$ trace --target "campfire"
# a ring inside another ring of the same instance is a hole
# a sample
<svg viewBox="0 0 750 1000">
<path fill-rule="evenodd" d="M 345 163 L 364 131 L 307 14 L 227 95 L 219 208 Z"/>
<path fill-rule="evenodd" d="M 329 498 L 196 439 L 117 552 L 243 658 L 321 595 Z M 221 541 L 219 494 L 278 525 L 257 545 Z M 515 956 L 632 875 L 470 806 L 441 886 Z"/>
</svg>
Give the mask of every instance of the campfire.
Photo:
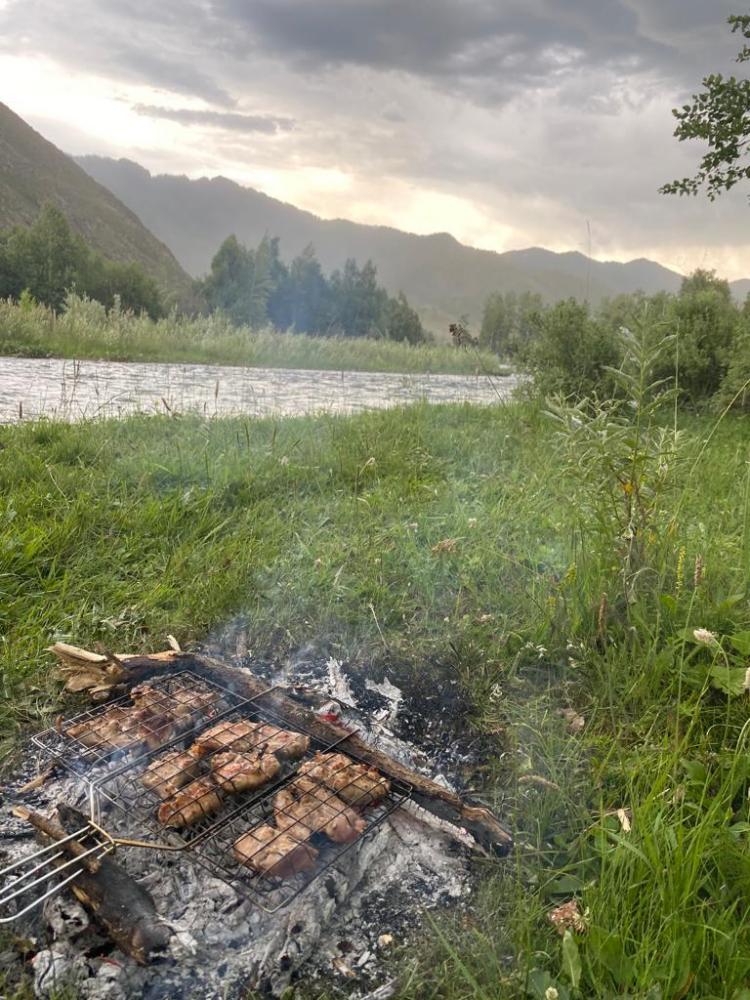
<svg viewBox="0 0 750 1000">
<path fill-rule="evenodd" d="M 468 882 L 468 851 L 506 853 L 512 842 L 507 830 L 486 807 L 465 801 L 444 781 L 427 777 L 408 747 L 391 738 L 384 726 L 375 742 L 370 719 L 360 721 L 354 703 L 325 704 L 297 686 L 288 688 L 206 656 L 172 651 L 152 656 L 102 656 L 58 645 L 70 688 L 86 688 L 106 701 L 32 738 L 42 776 L 11 795 L 13 815 L 0 830 L 9 847 L 0 904 L 0 915 L 38 938 L 40 917 L 54 937 L 48 948 L 40 947 L 33 960 L 36 991 L 41 996 L 72 980 L 83 997 L 174 996 L 199 985 L 208 996 L 250 986 L 278 994 L 307 962 L 349 978 L 377 982 L 377 951 L 390 946 L 397 923 L 416 919 L 413 890 L 421 886 L 422 906 L 464 895 Z M 330 679 L 321 694 L 340 694 L 339 677 Z M 34 831 L 44 846 L 32 848 L 28 835 Z"/>
</svg>

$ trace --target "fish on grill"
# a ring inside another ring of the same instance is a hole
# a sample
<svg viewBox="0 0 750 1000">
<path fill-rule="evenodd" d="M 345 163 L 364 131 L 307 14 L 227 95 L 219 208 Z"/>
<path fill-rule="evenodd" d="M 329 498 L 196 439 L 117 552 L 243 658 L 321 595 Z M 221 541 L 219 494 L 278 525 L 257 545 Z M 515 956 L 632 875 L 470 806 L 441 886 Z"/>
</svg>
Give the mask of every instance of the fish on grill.
<svg viewBox="0 0 750 1000">
<path fill-rule="evenodd" d="M 219 750 L 231 750 L 237 752 L 273 753 L 280 759 L 296 759 L 304 755 L 309 746 L 309 738 L 302 734 L 247 720 L 221 722 L 198 735 L 190 752 L 201 758 Z"/>
<path fill-rule="evenodd" d="M 372 804 L 384 798 L 390 790 L 390 782 L 372 767 L 355 761 L 340 753 L 320 753 L 302 764 L 298 773 L 302 776 L 307 776 L 325 785 L 333 791 L 347 804 L 362 807 Z"/>
<path fill-rule="evenodd" d="M 219 810 L 222 804 L 218 789 L 211 778 L 201 777 L 192 781 L 162 803 L 157 812 L 158 821 L 165 826 L 175 828 L 190 826 Z"/>
<path fill-rule="evenodd" d="M 277 793 L 274 799 L 274 813 L 277 826 L 299 840 L 306 839 L 316 833 L 322 833 L 335 843 L 348 843 L 357 839 L 366 830 L 366 822 L 327 787 L 306 776 L 297 778 Z"/>
<path fill-rule="evenodd" d="M 197 777 L 199 765 L 195 758 L 187 752 L 176 750 L 160 756 L 148 766 L 141 776 L 140 780 L 145 787 L 153 791 L 162 799 L 167 799 L 172 796 L 181 788 Z"/>
<path fill-rule="evenodd" d="M 313 869 L 319 852 L 303 839 L 299 840 L 286 831 L 281 831 L 269 825 L 260 825 L 249 830 L 235 841 L 233 847 L 233 855 L 239 863 L 253 869 L 260 874 L 281 877 L 288 877 Z"/>
<path fill-rule="evenodd" d="M 219 787 L 227 793 L 238 793 L 259 788 L 274 779 L 281 770 L 281 764 L 273 754 L 239 753 L 232 751 L 224 751 L 214 755 L 210 761 L 214 778 Z"/>
</svg>

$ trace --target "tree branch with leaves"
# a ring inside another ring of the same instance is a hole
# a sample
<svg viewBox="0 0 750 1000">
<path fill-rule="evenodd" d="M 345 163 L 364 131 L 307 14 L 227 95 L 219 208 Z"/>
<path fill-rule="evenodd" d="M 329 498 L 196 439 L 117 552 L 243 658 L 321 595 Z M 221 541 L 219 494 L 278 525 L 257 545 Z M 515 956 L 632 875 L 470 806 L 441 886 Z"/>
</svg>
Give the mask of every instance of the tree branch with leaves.
<svg viewBox="0 0 750 1000">
<path fill-rule="evenodd" d="M 697 172 L 694 176 L 675 180 L 662 186 L 659 192 L 667 194 L 696 195 L 702 187 L 712 201 L 741 181 L 750 179 L 750 79 L 712 74 L 702 80 L 703 91 L 693 96 L 691 103 L 672 110 L 678 122 L 674 135 L 681 141 L 697 139 L 707 143 L 708 149 L 702 158 Z M 750 39 L 750 15 L 735 15 L 727 18 L 733 33 L 739 32 L 745 39 Z M 750 46 L 746 42 L 736 57 L 738 63 L 750 62 Z"/>
</svg>

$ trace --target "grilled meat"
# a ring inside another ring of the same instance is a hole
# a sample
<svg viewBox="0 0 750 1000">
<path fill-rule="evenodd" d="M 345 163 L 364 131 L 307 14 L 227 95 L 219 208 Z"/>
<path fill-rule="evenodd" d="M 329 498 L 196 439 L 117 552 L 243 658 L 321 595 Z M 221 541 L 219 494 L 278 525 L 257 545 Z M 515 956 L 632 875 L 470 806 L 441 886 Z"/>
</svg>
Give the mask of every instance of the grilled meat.
<svg viewBox="0 0 750 1000">
<path fill-rule="evenodd" d="M 239 753 L 232 751 L 225 751 L 214 755 L 211 759 L 211 763 L 214 779 L 222 790 L 230 794 L 257 789 L 275 778 L 281 770 L 281 765 L 273 754 Z"/>
<path fill-rule="evenodd" d="M 364 820 L 329 789 L 309 777 L 301 776 L 278 792 L 274 799 L 274 812 L 277 826 L 299 840 L 305 839 L 315 833 L 323 833 L 335 843 L 348 843 L 354 841 L 364 832 L 366 825 Z"/>
<path fill-rule="evenodd" d="M 165 706 L 169 703 L 170 697 L 160 690 L 148 684 L 143 684 L 132 688 L 130 691 L 130 696 L 135 706 L 140 709 L 154 709 L 158 711 L 164 711 Z"/>
<path fill-rule="evenodd" d="M 212 814 L 221 807 L 222 801 L 215 784 L 211 778 L 201 777 L 192 781 L 167 800 L 159 807 L 157 815 L 159 822 L 165 826 L 174 828 L 190 826 L 198 822 L 203 818 Z"/>
<path fill-rule="evenodd" d="M 249 830 L 236 840 L 233 846 L 233 853 L 237 861 L 261 874 L 279 877 L 289 877 L 312 869 L 315 865 L 318 853 L 311 845 L 296 839 L 287 832 L 281 831 L 269 825 L 262 825 Z"/>
<path fill-rule="evenodd" d="M 204 757 L 218 750 L 231 750 L 237 752 L 273 753 L 280 759 L 297 759 L 305 753 L 309 745 L 309 738 L 301 734 L 281 729 L 277 727 L 246 720 L 220 722 L 199 735 L 190 751 L 197 756 Z"/>
<path fill-rule="evenodd" d="M 77 740 L 88 747 L 104 750 L 119 748 L 141 746 L 146 735 L 141 726 L 140 721 L 134 717 L 130 709 L 117 706 L 113 706 L 98 716 L 88 718 L 67 727 L 63 731 L 66 736 Z"/>
<path fill-rule="evenodd" d="M 133 700 L 133 706 L 113 706 L 101 714 L 70 726 L 65 731 L 65 735 L 78 740 L 88 747 L 97 747 L 103 750 L 128 747 L 134 750 L 142 750 L 144 745 L 150 749 L 155 749 L 188 727 L 195 714 L 208 712 L 219 697 L 215 693 L 192 690 L 187 688 L 178 690 L 174 695 L 167 694 L 152 686 L 145 684 L 133 688 L 130 693 Z"/>
<path fill-rule="evenodd" d="M 198 764 L 194 757 L 186 752 L 177 750 L 164 754 L 153 761 L 143 773 L 140 779 L 144 786 L 152 790 L 162 799 L 167 799 L 174 795 L 177 791 L 198 775 Z"/>
<path fill-rule="evenodd" d="M 261 742 L 262 750 L 267 753 L 272 753 L 283 760 L 296 760 L 303 756 L 309 747 L 309 738 L 303 734 L 282 729 L 266 724 L 259 724 L 258 734 Z"/>
<path fill-rule="evenodd" d="M 192 754 L 198 757 L 204 757 L 216 751 L 231 750 L 237 752 L 258 751 L 260 742 L 258 734 L 259 724 L 246 720 L 224 721 L 216 724 L 197 736 L 190 750 Z"/>
<path fill-rule="evenodd" d="M 390 790 L 390 782 L 372 767 L 354 761 L 340 753 L 317 753 L 312 759 L 303 763 L 298 771 L 299 775 L 305 775 L 324 784 L 333 791 L 346 803 L 360 807 L 367 806 L 384 798 Z"/>
</svg>

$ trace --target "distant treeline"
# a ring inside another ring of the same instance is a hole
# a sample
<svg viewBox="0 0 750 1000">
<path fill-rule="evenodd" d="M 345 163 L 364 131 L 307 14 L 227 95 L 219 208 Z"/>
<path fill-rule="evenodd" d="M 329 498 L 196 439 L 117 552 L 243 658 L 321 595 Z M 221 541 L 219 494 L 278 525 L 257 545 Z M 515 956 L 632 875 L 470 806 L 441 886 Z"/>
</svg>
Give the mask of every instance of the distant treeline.
<svg viewBox="0 0 750 1000">
<path fill-rule="evenodd" d="M 161 316 L 164 311 L 161 293 L 155 281 L 137 264 L 110 261 L 91 249 L 80 235 L 74 233 L 62 212 L 53 205 L 46 205 L 35 223 L 29 227 L 19 226 L 0 232 L 0 299 L 20 299 L 24 291 L 38 301 L 58 310 L 63 306 L 68 292 L 74 290 L 111 308 L 117 297 L 123 309 L 137 313 L 144 312 L 153 318 Z"/>
<path fill-rule="evenodd" d="M 427 339 L 419 317 L 402 293 L 393 298 L 378 284 L 376 266 L 369 260 L 361 268 L 354 259 L 347 260 L 342 270 L 336 270 L 328 278 L 323 272 L 313 247 L 309 246 L 288 265 L 280 257 L 280 239 L 264 237 L 256 249 L 247 249 L 233 235 L 225 240 L 212 260 L 210 273 L 197 285 L 210 310 L 222 309 L 237 325 L 256 327 L 271 325 L 277 329 L 324 336 L 376 337 L 417 344 Z"/>
<path fill-rule="evenodd" d="M 486 302 L 479 337 L 480 345 L 530 371 L 538 388 L 543 392 L 606 398 L 615 391 L 611 370 L 620 364 L 621 339 L 616 336 L 622 326 L 632 330 L 645 327 L 651 336 L 667 342 L 659 375 L 667 384 L 676 385 L 683 400 L 697 402 L 715 397 L 721 402 L 750 406 L 750 295 L 742 307 L 734 301 L 728 283 L 711 272 L 699 270 L 684 279 L 677 295 L 661 292 L 650 296 L 640 293 L 616 296 L 595 308 L 572 298 L 546 307 L 540 296 L 529 293 L 505 293 L 493 295 Z"/>
<path fill-rule="evenodd" d="M 376 269 L 370 260 L 361 267 L 352 258 L 327 278 L 311 245 L 287 265 L 280 257 L 279 238 L 264 238 L 256 249 L 247 249 L 233 235 L 226 239 L 213 258 L 209 275 L 195 282 L 191 314 L 222 312 L 237 326 L 259 328 L 270 326 L 279 330 L 318 335 L 380 338 L 414 344 L 426 342 L 428 338 L 416 313 L 402 293 L 392 298 L 378 282 Z M 69 292 L 95 300 L 110 308 L 118 301 L 119 309 L 158 318 L 166 313 L 164 299 L 158 284 L 138 264 L 111 262 L 89 247 L 83 237 L 73 231 L 61 210 L 50 204 L 45 206 L 34 224 L 0 231 L 0 299 L 19 300 L 24 293 L 55 310 L 61 309 Z"/>
</svg>

